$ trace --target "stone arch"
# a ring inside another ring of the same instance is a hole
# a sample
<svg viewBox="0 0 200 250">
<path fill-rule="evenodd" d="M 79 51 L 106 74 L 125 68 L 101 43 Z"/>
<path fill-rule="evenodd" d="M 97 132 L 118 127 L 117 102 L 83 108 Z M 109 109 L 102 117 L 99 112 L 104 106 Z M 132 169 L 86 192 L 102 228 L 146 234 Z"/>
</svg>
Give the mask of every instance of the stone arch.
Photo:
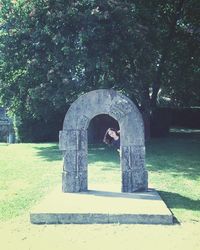
<svg viewBox="0 0 200 250">
<path fill-rule="evenodd" d="M 120 128 L 120 147 L 121 153 L 120 160 L 122 175 L 122 192 L 130 192 L 146 190 L 148 185 L 148 177 L 147 172 L 145 169 L 145 156 L 144 133 L 143 119 L 139 111 L 132 101 L 124 95 L 113 90 L 101 89 L 92 91 L 80 96 L 71 106 L 66 114 L 63 125 L 63 129 L 59 135 L 59 147 L 63 152 L 64 163 L 63 167 L 62 184 L 62 188 L 63 192 L 76 192 L 87 191 L 88 186 L 87 181 L 88 177 L 87 170 L 87 153 L 88 149 L 87 140 L 87 130 L 90 120 L 94 117 L 100 114 L 107 114 L 109 115 L 118 121 Z"/>
</svg>

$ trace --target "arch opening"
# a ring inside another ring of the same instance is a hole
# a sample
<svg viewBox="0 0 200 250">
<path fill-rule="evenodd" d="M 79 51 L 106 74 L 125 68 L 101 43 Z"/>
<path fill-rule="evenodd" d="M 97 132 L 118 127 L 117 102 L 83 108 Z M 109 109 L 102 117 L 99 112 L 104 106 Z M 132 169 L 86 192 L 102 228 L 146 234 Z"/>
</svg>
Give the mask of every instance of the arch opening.
<svg viewBox="0 0 200 250">
<path fill-rule="evenodd" d="M 91 119 L 88 129 L 88 190 L 99 190 L 101 189 L 109 191 L 113 190 L 114 188 L 120 191 L 121 187 L 121 178 L 120 157 L 119 152 L 114 148 L 112 146 L 106 145 L 103 141 L 104 136 L 108 128 L 113 128 L 119 131 L 119 124 L 114 118 L 109 115 L 105 114 L 99 114 Z"/>
<path fill-rule="evenodd" d="M 107 114 L 100 114 L 98 115 L 97 115 L 90 120 L 88 128 L 88 143 L 90 144 L 94 144 L 99 143 L 100 145 L 103 141 L 103 138 L 107 129 L 110 128 L 114 128 L 118 130 L 120 129 L 118 121 L 111 116 Z"/>
</svg>

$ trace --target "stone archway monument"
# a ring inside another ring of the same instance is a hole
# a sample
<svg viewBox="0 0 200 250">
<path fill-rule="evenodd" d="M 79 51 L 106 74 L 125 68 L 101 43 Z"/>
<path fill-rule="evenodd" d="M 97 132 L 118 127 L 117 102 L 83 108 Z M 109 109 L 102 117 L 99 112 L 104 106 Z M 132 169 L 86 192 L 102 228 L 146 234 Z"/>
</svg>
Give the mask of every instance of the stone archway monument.
<svg viewBox="0 0 200 250">
<path fill-rule="evenodd" d="M 101 90 L 92 91 L 81 96 L 72 104 L 65 117 L 62 131 L 60 131 L 59 145 L 63 152 L 64 160 L 62 187 L 63 192 L 60 191 L 60 185 L 30 212 L 30 221 L 35 224 L 78 224 L 105 223 L 120 223 L 165 224 L 173 224 L 173 216 L 166 206 L 157 192 L 152 189 L 147 189 L 148 183 L 147 171 L 145 169 L 145 158 L 144 131 L 142 118 L 140 113 L 134 104 L 125 96 L 113 90 Z M 112 192 L 92 190 L 88 190 L 87 179 L 87 130 L 90 120 L 100 114 L 108 114 L 117 120 L 120 127 L 121 147 L 121 154 L 120 158 L 122 177 L 122 192 Z"/>
<path fill-rule="evenodd" d="M 121 192 L 126 192 L 145 191 L 148 187 L 148 175 L 145 166 L 145 156 L 144 133 L 143 119 L 139 111 L 132 101 L 124 95 L 113 90 L 101 89 L 92 91 L 80 96 L 71 106 L 66 114 L 63 125 L 63 129 L 59 135 L 59 147 L 63 152 L 64 161 L 62 179 L 62 188 L 63 192 L 74 192 L 76 193 L 88 190 L 88 164 L 87 160 L 88 142 L 87 130 L 91 119 L 100 114 L 107 114 L 109 115 L 118 121 L 120 128 L 120 146 L 121 154 L 120 158 L 122 182 Z"/>
</svg>

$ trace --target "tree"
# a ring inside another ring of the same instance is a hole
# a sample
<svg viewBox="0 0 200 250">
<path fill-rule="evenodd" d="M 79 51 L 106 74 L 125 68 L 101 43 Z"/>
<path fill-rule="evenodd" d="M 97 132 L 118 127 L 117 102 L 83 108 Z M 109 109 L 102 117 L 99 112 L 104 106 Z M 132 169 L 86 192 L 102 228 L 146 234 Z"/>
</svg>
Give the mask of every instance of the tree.
<svg viewBox="0 0 200 250">
<path fill-rule="evenodd" d="M 29 1 L 25 0 L 11 1 L 2 0 L 1 9 L 1 34 L 0 38 L 1 54 L 1 62 L 0 73 L 1 79 L 0 92 L 0 101 L 5 105 L 18 117 L 18 124 L 23 124 L 27 121 L 42 121 L 49 123 L 53 116 L 64 116 L 67 107 L 82 93 L 99 88 L 113 88 L 126 93 L 142 111 L 148 135 L 149 131 L 150 114 L 156 107 L 159 100 L 166 96 L 179 105 L 186 103 L 185 99 L 189 99 L 188 104 L 199 104 L 199 98 L 197 94 L 199 70 L 197 66 L 199 61 L 197 46 L 199 39 L 198 23 L 199 19 L 198 14 L 199 4 L 197 0 L 188 1 L 184 0 L 153 1 L 110 0 L 106 1 L 94 0 L 71 1 L 57 0 L 39 0 Z M 183 70 L 184 74 L 177 74 Z M 22 129 L 23 134 L 26 129 Z"/>
</svg>

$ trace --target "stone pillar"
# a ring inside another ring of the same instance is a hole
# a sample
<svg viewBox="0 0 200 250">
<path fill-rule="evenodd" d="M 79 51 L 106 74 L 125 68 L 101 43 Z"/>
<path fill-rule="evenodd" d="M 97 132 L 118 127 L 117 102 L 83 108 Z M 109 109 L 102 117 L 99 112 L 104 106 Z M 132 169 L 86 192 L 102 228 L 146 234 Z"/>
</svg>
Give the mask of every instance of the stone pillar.
<svg viewBox="0 0 200 250">
<path fill-rule="evenodd" d="M 74 130 L 71 129 L 69 130 L 60 131 L 59 138 L 59 147 L 63 152 L 64 163 L 63 167 L 62 182 L 62 188 L 63 192 L 77 192 L 86 191 L 88 186 L 87 183 L 87 130 Z"/>
<path fill-rule="evenodd" d="M 133 145 L 129 146 L 122 146 L 121 149 L 121 159 L 122 179 L 122 192 L 131 192 L 147 190 L 148 186 L 148 174 L 146 170 L 145 169 L 145 147 L 140 145 Z"/>
</svg>

